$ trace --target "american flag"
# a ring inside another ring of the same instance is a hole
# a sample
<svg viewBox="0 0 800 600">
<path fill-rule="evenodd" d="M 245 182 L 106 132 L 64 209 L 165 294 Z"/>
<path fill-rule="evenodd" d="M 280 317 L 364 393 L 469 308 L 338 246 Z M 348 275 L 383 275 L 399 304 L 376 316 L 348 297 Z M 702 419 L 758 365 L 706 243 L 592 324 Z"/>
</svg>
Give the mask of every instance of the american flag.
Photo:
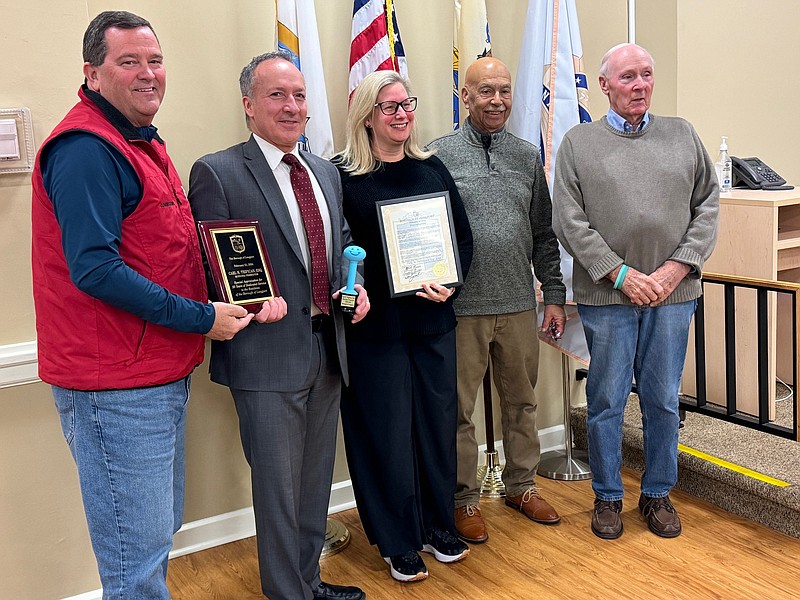
<svg viewBox="0 0 800 600">
<path fill-rule="evenodd" d="M 354 0 L 351 42 L 349 86 L 350 96 L 364 77 L 372 72 L 382 70 L 395 70 L 407 77 L 408 73 L 405 55 L 398 27 L 393 0 Z"/>
</svg>

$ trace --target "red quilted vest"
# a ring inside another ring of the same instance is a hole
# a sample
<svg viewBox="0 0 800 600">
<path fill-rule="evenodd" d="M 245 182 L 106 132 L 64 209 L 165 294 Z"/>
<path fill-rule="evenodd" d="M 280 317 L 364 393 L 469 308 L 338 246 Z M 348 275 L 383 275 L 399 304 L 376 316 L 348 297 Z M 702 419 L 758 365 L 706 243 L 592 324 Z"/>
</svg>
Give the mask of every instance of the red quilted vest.
<svg viewBox="0 0 800 600">
<path fill-rule="evenodd" d="M 161 142 L 128 141 L 81 91 L 80 99 L 42 145 L 37 157 L 33 174 L 32 231 L 32 267 L 38 350 L 39 377 L 44 381 L 64 388 L 84 390 L 125 389 L 164 384 L 175 381 L 187 375 L 203 360 L 204 336 L 180 332 L 150 323 L 82 292 L 71 282 L 61 242 L 61 232 L 43 184 L 40 161 L 42 152 L 52 140 L 68 131 L 82 130 L 99 136 L 117 148 L 130 162 L 143 185 L 143 197 L 134 212 L 123 220 L 120 253 L 122 259 L 130 268 L 173 293 L 202 302 L 207 301 L 207 291 L 193 218 L 178 175 Z"/>
</svg>

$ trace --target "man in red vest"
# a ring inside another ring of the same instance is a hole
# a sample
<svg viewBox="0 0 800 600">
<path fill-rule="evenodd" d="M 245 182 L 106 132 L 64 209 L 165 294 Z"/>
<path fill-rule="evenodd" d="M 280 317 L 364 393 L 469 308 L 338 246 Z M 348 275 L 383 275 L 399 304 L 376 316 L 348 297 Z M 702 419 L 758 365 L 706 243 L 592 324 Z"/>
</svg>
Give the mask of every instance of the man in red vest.
<svg viewBox="0 0 800 600">
<path fill-rule="evenodd" d="M 217 340 L 230 339 L 254 318 L 263 321 L 282 306 L 270 306 L 254 317 L 239 305 L 208 303 L 204 272 L 192 215 L 177 173 L 152 122 L 164 96 L 166 77 L 161 49 L 150 23 L 126 11 L 102 12 L 90 24 L 83 38 L 84 79 L 78 101 L 41 146 L 33 172 L 32 231 L 32 261 L 40 378 L 51 385 L 66 441 L 77 465 L 86 516 L 106 598 L 167 599 L 166 566 L 172 535 L 181 526 L 184 488 L 185 414 L 192 370 L 203 360 L 204 335 Z"/>
</svg>

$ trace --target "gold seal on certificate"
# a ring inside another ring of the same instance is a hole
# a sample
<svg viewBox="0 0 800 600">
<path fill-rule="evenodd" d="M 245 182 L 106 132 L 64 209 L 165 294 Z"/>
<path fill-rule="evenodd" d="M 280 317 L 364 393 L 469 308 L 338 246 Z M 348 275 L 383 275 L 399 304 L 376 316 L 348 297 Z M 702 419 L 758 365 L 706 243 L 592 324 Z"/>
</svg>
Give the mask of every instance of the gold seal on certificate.
<svg viewBox="0 0 800 600">
<path fill-rule="evenodd" d="M 449 193 L 445 191 L 429 194 L 376 202 L 386 262 L 391 296 L 395 297 L 414 293 L 422 290 L 422 283 L 436 283 L 447 287 L 460 286 L 463 281 L 452 216 Z"/>
<path fill-rule="evenodd" d="M 259 224 L 257 220 L 220 220 L 218 221 L 201 221 L 197 223 L 201 245 L 205 253 L 214 287 L 220 300 L 233 304 L 241 305 L 250 312 L 258 312 L 264 302 L 279 295 Z"/>
</svg>

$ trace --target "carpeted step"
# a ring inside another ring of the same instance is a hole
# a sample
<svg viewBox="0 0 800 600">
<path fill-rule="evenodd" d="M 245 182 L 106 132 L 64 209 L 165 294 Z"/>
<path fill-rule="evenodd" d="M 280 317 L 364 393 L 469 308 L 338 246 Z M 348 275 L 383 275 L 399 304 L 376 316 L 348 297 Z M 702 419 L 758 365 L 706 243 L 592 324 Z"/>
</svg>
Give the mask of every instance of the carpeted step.
<svg viewBox="0 0 800 600">
<path fill-rule="evenodd" d="M 678 463 L 679 471 L 677 488 L 734 513 L 794 537 L 800 538 L 800 444 L 795 442 L 702 415 L 687 412 L 685 427 L 681 429 L 679 443 L 687 448 L 679 452 Z M 636 394 L 631 394 L 625 412 L 623 431 L 623 464 L 641 473 L 644 468 L 641 417 Z M 586 423 L 586 407 L 574 407 L 571 411 L 572 435 L 577 448 L 587 450 Z"/>
</svg>

